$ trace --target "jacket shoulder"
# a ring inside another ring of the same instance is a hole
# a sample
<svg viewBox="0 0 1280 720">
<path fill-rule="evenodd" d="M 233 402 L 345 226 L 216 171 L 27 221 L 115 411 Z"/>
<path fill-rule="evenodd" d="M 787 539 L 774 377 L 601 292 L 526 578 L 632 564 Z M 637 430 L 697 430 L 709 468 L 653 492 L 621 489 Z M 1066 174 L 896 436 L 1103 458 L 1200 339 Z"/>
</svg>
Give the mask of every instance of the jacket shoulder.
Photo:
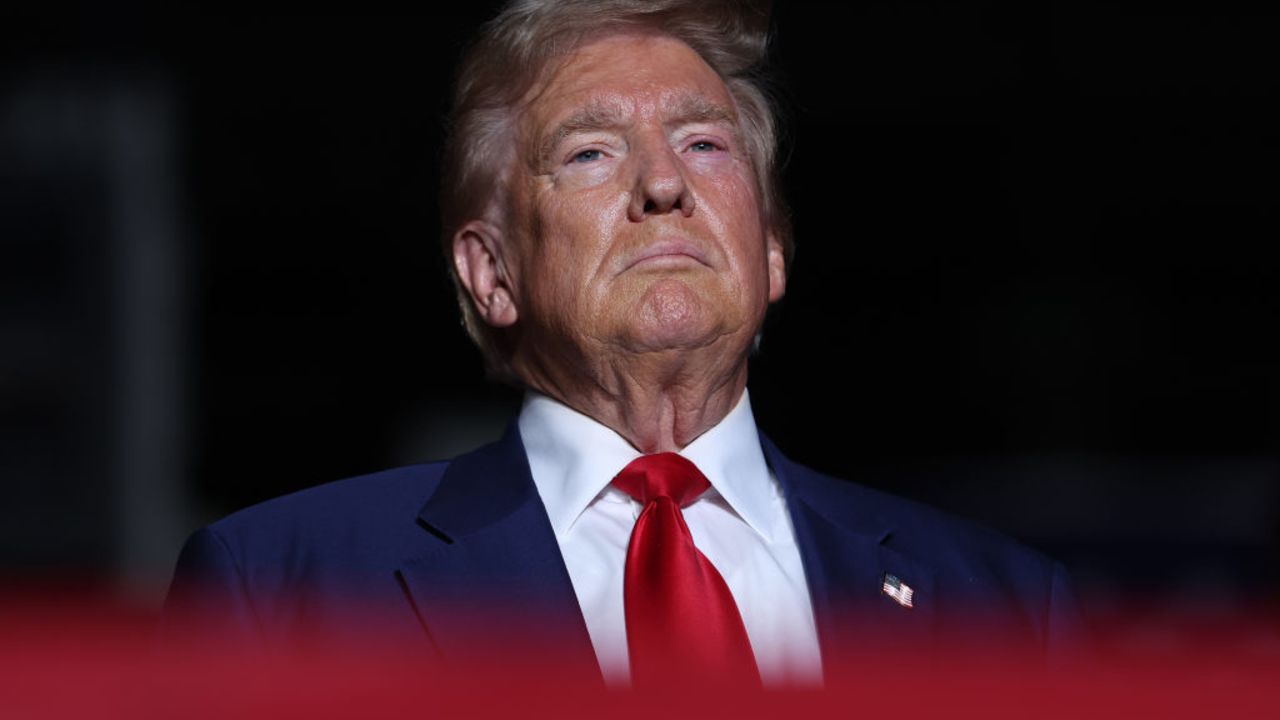
<svg viewBox="0 0 1280 720">
<path fill-rule="evenodd" d="M 193 634 L 251 644 L 269 637 L 279 639 L 297 631 L 306 618 L 315 621 L 331 616 L 350 620 L 349 603 L 399 605 L 403 600 L 393 579 L 398 564 L 421 547 L 423 530 L 415 524 L 417 513 L 438 485 L 449 462 L 404 467 L 323 484 L 250 506 L 195 532 L 182 548 L 166 602 L 162 625 L 165 634 L 178 638 Z M 344 622 L 333 625 L 359 632 L 359 623 Z"/>
<path fill-rule="evenodd" d="M 807 482 L 826 498 L 823 514 L 844 516 L 838 519 L 870 528 L 883 535 L 884 544 L 902 554 L 921 559 L 951 575 L 961 575 L 971 581 L 1015 586 L 1021 583 L 1047 584 L 1059 565 L 1040 552 L 1001 532 L 971 520 L 920 502 L 855 482 L 821 473 L 796 465 L 809 476 Z"/>
<path fill-rule="evenodd" d="M 296 586 L 359 582 L 368 575 L 386 575 L 421 542 L 422 530 L 414 523 L 418 512 L 436 488 L 449 462 L 440 462 L 398 468 L 323 484 L 276 498 L 239 510 L 193 534 L 179 559 L 175 582 L 183 575 L 236 574 L 247 589 L 277 592 Z"/>
<path fill-rule="evenodd" d="M 241 509 L 210 525 L 210 529 L 229 535 L 250 535 L 284 529 L 295 531 L 305 529 L 329 531 L 348 525 L 386 524 L 400 518 L 411 523 L 424 502 L 436 488 L 449 462 L 411 465 L 329 482 L 284 495 Z"/>
<path fill-rule="evenodd" d="M 957 626 L 969 631 L 979 627 L 1021 634 L 1056 656 L 1077 652 L 1086 635 L 1068 575 L 1060 563 L 998 531 L 925 504 L 815 471 L 791 461 L 772 448 L 771 453 L 788 480 L 786 489 L 795 493 L 798 500 L 833 526 L 869 537 L 883 557 L 897 557 L 917 568 L 928 568 L 932 576 L 937 602 L 949 608 L 947 617 L 960 620 Z"/>
</svg>

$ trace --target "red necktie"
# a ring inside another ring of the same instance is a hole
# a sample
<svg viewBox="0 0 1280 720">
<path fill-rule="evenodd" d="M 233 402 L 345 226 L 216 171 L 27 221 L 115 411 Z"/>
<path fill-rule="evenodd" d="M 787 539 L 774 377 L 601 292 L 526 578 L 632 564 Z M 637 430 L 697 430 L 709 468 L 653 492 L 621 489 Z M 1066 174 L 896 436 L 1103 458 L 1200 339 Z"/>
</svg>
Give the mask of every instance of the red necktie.
<svg viewBox="0 0 1280 720">
<path fill-rule="evenodd" d="M 695 546 L 680 509 L 709 489 L 709 482 L 692 462 L 672 452 L 637 458 L 615 477 L 613 484 L 644 505 L 630 538 L 625 567 L 624 592 L 625 616 L 633 684 L 642 687 L 675 682 L 719 682 L 760 684 L 747 634 L 732 596 L 722 576 Z"/>
</svg>

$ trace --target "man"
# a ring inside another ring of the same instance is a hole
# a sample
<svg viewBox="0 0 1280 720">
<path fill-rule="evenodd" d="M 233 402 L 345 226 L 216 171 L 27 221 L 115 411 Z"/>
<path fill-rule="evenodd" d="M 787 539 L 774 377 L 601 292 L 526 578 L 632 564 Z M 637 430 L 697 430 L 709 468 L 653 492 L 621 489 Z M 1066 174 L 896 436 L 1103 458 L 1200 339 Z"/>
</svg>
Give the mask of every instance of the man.
<svg viewBox="0 0 1280 720">
<path fill-rule="evenodd" d="M 463 64 L 454 103 L 442 202 L 445 242 L 466 323 L 493 373 L 528 388 L 521 416 L 499 442 L 455 459 L 330 484 L 242 511 L 192 536 L 179 562 L 171 603 L 210 609 L 231 631 L 287 641 L 304 633 L 339 634 L 377 624 L 379 632 L 447 660 L 492 642 L 591 658 L 610 685 L 679 672 L 760 678 L 768 684 L 815 683 L 845 649 L 922 646 L 945 634 L 988 642 L 999 635 L 1050 651 L 1071 628 L 1070 600 L 1061 568 L 1012 542 L 927 509 L 815 473 L 787 459 L 756 430 L 746 389 L 748 362 L 768 306 L 785 293 L 791 238 L 776 182 L 774 119 L 757 77 L 765 50 L 762 18 L 736 3 L 529 0 L 514 3 L 490 24 Z M 353 603 L 367 612 L 353 623 Z"/>
</svg>

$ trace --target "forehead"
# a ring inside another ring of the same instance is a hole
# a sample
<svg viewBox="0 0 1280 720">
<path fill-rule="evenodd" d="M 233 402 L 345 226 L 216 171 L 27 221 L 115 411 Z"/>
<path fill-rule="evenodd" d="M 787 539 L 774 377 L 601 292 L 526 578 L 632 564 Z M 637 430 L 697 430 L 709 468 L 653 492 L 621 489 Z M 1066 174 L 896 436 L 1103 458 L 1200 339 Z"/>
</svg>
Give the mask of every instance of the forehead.
<svg viewBox="0 0 1280 720">
<path fill-rule="evenodd" d="M 658 35 L 613 35 L 581 46 L 555 67 L 528 107 L 528 116 L 533 122 L 535 131 L 583 107 L 609 108 L 620 113 L 670 110 L 680 106 L 688 106 L 690 98 L 697 98 L 705 104 L 722 106 L 732 115 L 733 100 L 719 75 L 689 46 L 674 38 Z"/>
</svg>

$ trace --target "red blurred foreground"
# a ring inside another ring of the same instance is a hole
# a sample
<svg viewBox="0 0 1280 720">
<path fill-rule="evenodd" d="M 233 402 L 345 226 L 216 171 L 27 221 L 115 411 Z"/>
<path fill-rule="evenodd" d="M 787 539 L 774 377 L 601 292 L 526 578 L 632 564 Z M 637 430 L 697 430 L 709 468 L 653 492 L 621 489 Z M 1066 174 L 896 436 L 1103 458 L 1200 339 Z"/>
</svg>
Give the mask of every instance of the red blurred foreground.
<svg viewBox="0 0 1280 720">
<path fill-rule="evenodd" d="M 157 650 L 151 617 L 132 616 L 103 604 L 58 596 L 0 603 L 0 717 L 7 718 L 205 718 L 306 718 L 376 716 L 463 717 L 628 717 L 664 720 L 679 717 L 767 718 L 774 720 L 818 716 L 883 718 L 930 717 L 1074 718 L 1079 717 L 1280 717 L 1280 635 L 1273 617 L 1259 614 L 1255 622 L 1205 631 L 1193 650 L 1152 647 L 1104 652 L 1089 661 L 1049 670 L 1003 656 L 938 655 L 906 646 L 892 656 L 859 657 L 827 670 L 826 690 L 683 687 L 656 692 L 610 691 L 586 681 L 552 657 L 486 657 L 458 665 L 466 670 L 440 670 L 402 653 L 380 652 L 369 645 L 251 656 L 214 638 L 191 638 Z M 1110 633 L 1100 629 L 1101 648 Z"/>
</svg>

